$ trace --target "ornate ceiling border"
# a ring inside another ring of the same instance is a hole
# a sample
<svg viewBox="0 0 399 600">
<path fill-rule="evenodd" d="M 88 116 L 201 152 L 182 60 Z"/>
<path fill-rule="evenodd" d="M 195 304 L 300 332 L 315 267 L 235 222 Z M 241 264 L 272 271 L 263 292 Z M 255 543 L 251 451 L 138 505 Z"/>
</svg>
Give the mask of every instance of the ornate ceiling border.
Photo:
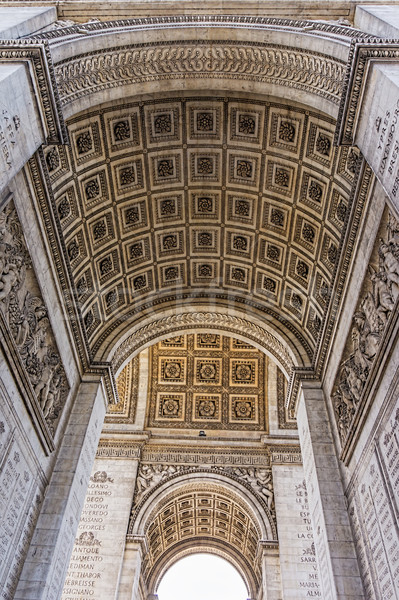
<svg viewBox="0 0 399 600">
<path fill-rule="evenodd" d="M 71 284 L 72 276 L 69 263 L 65 259 L 66 254 L 63 239 L 53 215 L 53 211 L 49 210 L 49 199 L 52 200 L 47 172 L 44 168 L 44 161 L 43 152 L 41 150 L 29 160 L 25 167 L 24 176 L 28 188 L 31 181 L 44 221 L 49 243 L 51 247 L 59 280 L 64 291 L 64 300 L 74 338 L 77 345 L 77 349 L 82 366 L 87 373 L 94 373 L 103 376 L 108 402 L 116 405 L 119 400 L 114 374 L 110 363 L 93 361 L 84 327 L 82 327 L 82 319 L 75 300 L 73 288 Z"/>
<path fill-rule="evenodd" d="M 68 143 L 68 138 L 57 88 L 52 60 L 48 42 L 40 42 L 33 40 L 27 39 L 25 40 L 1 40 L 0 45 L 0 63 L 16 62 L 27 63 L 32 80 L 32 84 L 36 91 L 37 100 L 41 110 L 41 114 L 43 122 L 47 128 L 47 144 L 64 144 Z"/>
<path fill-rule="evenodd" d="M 260 467 L 272 465 L 292 464 L 301 465 L 302 461 L 300 446 L 292 443 L 268 444 L 265 437 L 265 448 L 247 448 L 243 450 L 236 450 L 217 447 L 217 456 L 215 447 L 194 448 L 190 446 L 179 445 L 171 446 L 146 444 L 145 440 L 108 439 L 102 438 L 99 443 L 96 458 L 101 459 L 117 458 L 122 459 L 137 459 L 147 463 L 206 465 L 212 466 L 218 464 L 252 467 Z"/>
<path fill-rule="evenodd" d="M 354 141 L 356 128 L 361 108 L 363 92 L 367 80 L 368 70 L 370 62 L 388 62 L 393 61 L 397 62 L 399 58 L 399 40 L 390 40 L 378 38 L 371 38 L 367 41 L 355 38 L 352 42 L 349 54 L 341 101 L 338 115 L 336 132 L 334 141 L 336 145 L 353 145 Z"/>
<path fill-rule="evenodd" d="M 218 27 L 222 26 L 237 27 L 244 27 L 248 29 L 282 29 L 286 31 L 291 31 L 318 34 L 323 33 L 325 37 L 338 38 L 336 37 L 363 39 L 370 39 L 369 34 L 345 25 L 325 21 L 303 20 L 253 16 L 215 15 L 181 15 L 177 16 L 170 16 L 122 19 L 105 22 L 97 21 L 69 26 L 61 27 L 32 36 L 32 39 L 47 39 L 56 44 L 62 37 L 71 36 L 81 37 L 82 34 L 90 34 L 113 29 L 135 29 L 140 30 L 148 28 L 175 28 L 180 25 L 195 27 Z"/>
<path fill-rule="evenodd" d="M 223 331 L 227 333 L 240 334 L 247 339 L 260 345 L 276 359 L 283 367 L 287 374 L 291 374 L 293 367 L 293 361 L 282 342 L 261 326 L 253 324 L 249 320 L 235 316 L 211 312 L 189 312 L 176 315 L 172 315 L 153 321 L 138 329 L 122 342 L 115 352 L 111 361 L 114 371 L 117 372 L 124 362 L 145 346 L 157 341 L 162 337 L 167 337 L 174 333 L 184 330 L 201 329 Z"/>
<path fill-rule="evenodd" d="M 201 78 L 245 80 L 288 87 L 306 92 L 324 99 L 338 107 L 340 100 L 345 69 L 345 62 L 318 52 L 287 46 L 243 41 L 217 40 L 211 41 L 198 39 L 135 44 L 88 52 L 60 62 L 55 65 L 55 72 L 62 106 L 64 107 L 88 95 L 128 85 L 138 85 L 153 81 Z"/>
</svg>

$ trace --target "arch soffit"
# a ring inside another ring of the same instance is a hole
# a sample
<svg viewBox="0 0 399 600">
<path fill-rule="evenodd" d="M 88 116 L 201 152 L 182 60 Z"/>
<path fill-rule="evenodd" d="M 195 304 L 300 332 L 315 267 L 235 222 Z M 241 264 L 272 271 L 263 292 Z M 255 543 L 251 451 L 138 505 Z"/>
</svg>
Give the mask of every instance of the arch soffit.
<svg viewBox="0 0 399 600">
<path fill-rule="evenodd" d="M 128 537 L 144 539 L 150 526 L 155 524 L 162 511 L 166 510 L 173 502 L 179 502 L 179 498 L 186 500 L 190 495 L 200 494 L 204 492 L 208 495 L 211 493 L 218 494 L 243 511 L 249 522 L 257 533 L 258 541 L 266 539 L 272 541 L 275 537 L 270 524 L 265 517 L 265 513 L 260 511 L 256 500 L 249 491 L 237 481 L 219 474 L 198 472 L 190 474 L 190 481 L 187 483 L 187 475 L 179 476 L 160 485 L 146 498 L 133 516 L 134 520 L 129 527 Z M 249 547 L 244 554 L 243 549 L 235 548 L 233 541 L 229 539 L 223 540 L 213 536 L 195 535 L 187 538 L 179 539 L 170 546 L 165 548 L 155 559 L 152 555 L 150 545 L 146 563 L 144 568 L 147 587 L 150 593 L 155 591 L 163 574 L 174 563 L 185 555 L 195 553 L 199 547 L 204 551 L 213 552 L 226 559 L 239 571 L 251 593 L 256 595 L 259 584 L 259 578 L 257 574 L 259 557 L 256 546 L 248 555 Z"/>
<path fill-rule="evenodd" d="M 143 536 L 149 525 L 169 502 L 188 491 L 192 492 L 204 488 L 213 489 L 231 497 L 249 515 L 257 530 L 260 539 L 273 541 L 277 535 L 273 531 L 274 527 L 267 518 L 266 511 L 259 508 L 259 502 L 251 492 L 238 481 L 219 473 L 197 472 L 190 474 L 189 482 L 186 475 L 179 475 L 173 479 L 168 479 L 153 489 L 132 514 L 128 534 L 132 536 Z"/>
<path fill-rule="evenodd" d="M 311 365 L 306 359 L 306 353 L 300 354 L 298 346 L 293 339 L 288 341 L 284 337 L 279 335 L 273 328 L 262 322 L 236 311 L 225 314 L 208 310 L 202 306 L 198 311 L 191 311 L 152 317 L 140 322 L 134 330 L 130 330 L 125 336 L 115 336 L 113 347 L 104 354 L 104 360 L 111 362 L 115 374 L 119 373 L 127 363 L 131 359 L 144 349 L 164 339 L 178 335 L 190 334 L 194 330 L 199 333 L 213 331 L 231 335 L 246 342 L 251 344 L 269 356 L 289 378 L 294 367 L 298 366 L 305 367 Z"/>
<path fill-rule="evenodd" d="M 156 84 L 157 93 L 162 88 L 161 81 L 166 83 L 166 88 L 170 91 L 172 78 L 193 75 L 204 86 L 203 71 L 209 68 L 214 90 L 214 76 L 219 77 L 229 70 L 229 80 L 222 85 L 223 90 L 234 89 L 235 83 L 248 75 L 259 82 L 259 92 L 289 95 L 289 90 L 294 89 L 294 99 L 298 102 L 298 89 L 311 85 L 307 91 L 313 99 L 303 97 L 299 99 L 320 111 L 336 115 L 341 94 L 345 61 L 348 54 L 351 30 L 345 28 L 314 24 L 315 31 L 311 33 L 303 23 L 257 24 L 254 28 L 245 20 L 238 20 L 240 24 L 220 23 L 211 25 L 206 21 L 199 24 L 193 19 L 183 24 L 174 22 L 172 27 L 161 20 L 157 23 L 142 20 L 139 25 L 114 27 L 110 24 L 98 29 L 94 23 L 87 37 L 75 28 L 67 28 L 66 35 L 50 39 L 65 115 L 72 114 L 85 107 L 77 104 L 71 109 L 74 99 L 63 92 L 63 85 L 71 85 L 71 93 L 80 99 L 88 98 L 91 106 L 98 101 L 113 101 L 113 89 L 136 94 L 139 81 L 133 78 L 131 92 L 124 86 L 129 84 L 129 64 L 140 70 L 139 76 Z M 279 349 L 276 353 L 276 344 L 270 331 L 265 336 L 261 331 L 261 341 L 250 332 L 244 332 L 248 341 L 257 342 L 278 361 L 287 375 L 291 370 L 291 362 L 296 366 L 309 366 L 314 354 L 313 342 L 309 342 L 290 324 L 287 328 L 278 322 L 277 315 L 266 314 L 277 339 L 280 331 L 283 345 L 288 345 L 289 361 Z M 95 361 L 108 360 L 114 351 L 110 349 L 116 337 L 136 336 L 137 330 L 132 335 L 132 321 L 125 314 L 113 331 L 110 327 L 107 333 L 113 341 L 109 342 L 101 334 L 92 346 Z M 191 51 L 187 46 L 177 55 L 170 55 L 170 49 L 161 46 L 165 37 L 169 44 L 184 42 L 191 43 Z M 156 48 L 171 64 L 160 66 L 153 57 Z M 128 349 L 127 354 L 120 361 L 112 362 L 118 367 L 140 349 L 136 346 Z M 283 81 L 280 76 L 287 71 L 282 65 L 294 63 L 299 55 L 301 59 Z M 215 68 L 214 50 L 219 58 L 222 47 L 227 54 Z M 139 328 L 144 337 L 140 348 L 150 344 L 144 326 Z M 263 64 L 274 73 L 269 76 L 259 71 Z M 101 99 L 90 95 L 98 83 Z M 66 48 L 69 52 L 73 41 L 74 57 L 67 59 Z M 119 65 L 116 54 L 121 48 L 125 52 Z M 130 55 L 132 44 L 143 54 Z M 305 56 L 310 41 L 314 56 Z M 322 71 L 322 75 L 315 75 L 315 60 Z M 282 62 L 280 66 L 275 62 L 276 52 L 280 53 Z M 168 326 L 168 335 L 182 329 Z M 153 50 L 143 49 L 147 42 L 154 43 Z M 196 52 L 200 45 L 204 52 L 198 59 Z M 230 330 L 242 334 L 241 327 L 236 326 Z M 167 331 L 163 330 L 157 333 L 159 340 Z M 176 73 L 170 72 L 180 60 Z M 142 69 L 152 71 L 143 76 Z M 251 82 L 251 93 L 257 91 Z M 119 45 L 115 46 L 115 31 Z M 320 325 L 320 315 L 314 317 Z M 167 315 L 168 309 L 165 305 L 163 313 Z M 123 344 L 125 348 L 130 345 L 125 340 Z M 140 92 L 146 91 L 140 83 Z M 250 309 L 256 314 L 256 306 Z M 194 64 L 196 55 L 199 65 Z M 215 326 L 219 331 L 224 327 Z M 302 87 L 296 88 L 298 81 Z"/>
<path fill-rule="evenodd" d="M 179 17 L 171 21 L 166 18 L 98 24 L 68 28 L 43 35 L 49 39 L 62 108 L 66 118 L 97 104 L 136 95 L 139 84 L 141 93 L 157 93 L 171 90 L 171 81 L 176 81 L 176 89 L 202 90 L 208 85 L 214 90 L 240 91 L 278 96 L 303 103 L 336 118 L 338 110 L 351 39 L 355 35 L 365 37 L 363 33 L 350 28 L 315 22 L 225 17 L 200 19 Z"/>
</svg>

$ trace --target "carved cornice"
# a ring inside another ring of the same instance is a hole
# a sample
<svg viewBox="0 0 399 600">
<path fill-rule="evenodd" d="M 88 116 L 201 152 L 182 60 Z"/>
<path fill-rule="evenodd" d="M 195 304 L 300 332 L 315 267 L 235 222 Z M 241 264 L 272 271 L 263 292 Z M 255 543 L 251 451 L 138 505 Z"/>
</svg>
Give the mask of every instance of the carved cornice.
<svg viewBox="0 0 399 600">
<path fill-rule="evenodd" d="M 127 359 L 146 344 L 163 335 L 185 329 L 197 329 L 204 328 L 241 334 L 247 338 L 261 345 L 275 357 L 289 374 L 294 366 L 291 358 L 283 344 L 269 332 L 258 325 L 254 324 L 247 320 L 239 317 L 215 313 L 200 312 L 196 313 L 191 312 L 168 316 L 143 326 L 125 340 L 117 349 L 112 359 L 112 364 L 115 373 Z"/>
<path fill-rule="evenodd" d="M 68 316 L 68 320 L 73 333 L 76 346 L 83 369 L 87 368 L 90 360 L 89 348 L 85 331 L 81 326 L 81 318 L 78 311 L 72 284 L 73 280 L 69 262 L 66 258 L 65 244 L 63 238 L 51 207 L 53 203 L 52 193 L 47 170 L 44 164 L 43 152 L 39 150 L 28 162 L 24 170 L 24 175 L 28 186 L 29 181 L 34 190 L 46 231 L 48 242 L 51 248 L 52 254 L 60 283 L 64 291 L 64 305 Z"/>
<path fill-rule="evenodd" d="M 391 40 L 376 38 L 372 38 L 367 41 L 355 38 L 352 43 L 349 55 L 337 123 L 335 138 L 336 145 L 353 145 L 355 137 L 356 128 L 361 109 L 364 88 L 366 84 L 369 65 L 371 61 L 376 62 L 380 61 L 384 63 L 393 61 L 397 62 L 399 58 L 399 40 Z"/>
<path fill-rule="evenodd" d="M 267 446 L 270 453 L 270 459 L 272 465 L 292 464 L 302 465 L 302 457 L 300 447 L 299 445 L 280 444 L 275 446 Z"/>
<path fill-rule="evenodd" d="M 64 304 L 69 317 L 69 322 L 71 326 L 82 366 L 86 373 L 96 373 L 103 377 L 108 400 L 109 403 L 118 403 L 118 395 L 114 374 L 110 364 L 91 361 L 90 350 L 85 330 L 81 325 L 82 320 L 71 282 L 72 276 L 69 263 L 66 258 L 65 244 L 57 222 L 49 205 L 53 201 L 50 183 L 48 179 L 48 173 L 43 164 L 44 160 L 43 152 L 41 150 L 29 160 L 25 169 L 25 179 L 32 183 L 45 225 L 49 243 L 51 247 L 59 279 L 64 290 Z"/>
<path fill-rule="evenodd" d="M 272 464 L 303 464 L 299 444 L 268 444 L 266 439 L 264 448 L 260 449 L 253 448 L 237 449 L 228 448 L 224 446 L 203 448 L 196 448 L 191 445 L 182 446 L 156 445 L 151 444 L 147 445 L 144 440 L 102 439 L 99 444 L 96 458 L 123 458 L 140 459 L 141 464 L 164 464 L 199 465 L 211 467 L 217 465 L 255 467 L 268 467 Z"/>
<path fill-rule="evenodd" d="M 163 445 L 154 446 L 150 445 L 144 448 L 141 457 L 143 463 L 183 464 L 190 465 L 205 465 L 212 466 L 216 465 L 253 466 L 266 467 L 270 465 L 270 456 L 267 448 L 259 450 L 255 449 L 236 450 L 223 447 L 193 448 L 193 446 L 175 446 L 171 447 Z"/>
<path fill-rule="evenodd" d="M 140 459 L 144 442 L 117 440 L 100 440 L 97 450 L 96 458 Z"/>
<path fill-rule="evenodd" d="M 252 16 L 214 15 L 180 15 L 178 16 L 170 16 L 124 19 L 105 22 L 100 21 L 74 25 L 55 29 L 32 36 L 32 39 L 45 39 L 54 44 L 60 42 L 63 38 L 72 36 L 77 37 L 108 31 L 110 29 L 128 30 L 159 29 L 173 29 L 179 26 L 194 27 L 229 27 L 251 29 L 268 29 L 298 32 L 316 35 L 323 34 L 323 38 L 343 38 L 349 41 L 353 38 L 360 39 L 370 39 L 369 35 L 354 28 L 339 24 L 324 21 L 304 20 Z"/>
<path fill-rule="evenodd" d="M 47 138 L 46 140 L 48 144 L 64 144 L 68 143 L 68 138 L 55 79 L 50 50 L 47 42 L 40 42 L 32 40 L 1 40 L 0 45 L 0 62 L 5 63 L 10 62 L 14 63 L 19 62 L 28 64 L 29 71 L 31 75 L 32 84 L 36 91 L 36 97 L 42 114 L 42 118 L 47 128 Z"/>
<path fill-rule="evenodd" d="M 344 63 L 317 52 L 305 51 L 299 48 L 230 41 L 212 42 L 202 40 L 186 41 L 172 42 L 133 45 L 88 53 L 57 63 L 55 71 L 63 108 L 78 99 L 97 92 L 127 85 L 139 85 L 145 82 L 205 77 L 253 81 L 284 86 L 307 92 L 327 100 L 335 105 L 339 104 L 345 67 Z"/>
</svg>

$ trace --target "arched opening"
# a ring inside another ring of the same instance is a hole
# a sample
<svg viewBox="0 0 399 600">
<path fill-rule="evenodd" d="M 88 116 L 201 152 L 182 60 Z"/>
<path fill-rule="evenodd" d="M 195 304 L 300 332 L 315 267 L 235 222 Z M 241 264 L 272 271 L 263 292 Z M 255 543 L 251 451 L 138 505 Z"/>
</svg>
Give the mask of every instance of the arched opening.
<svg viewBox="0 0 399 600">
<path fill-rule="evenodd" d="M 211 8 L 212 15 L 189 16 L 194 7 L 184 6 L 185 16 L 123 19 L 124 7 L 143 4 L 98 1 L 96 6 L 113 4 L 123 20 L 66 26 L 65 20 L 16 41 L 4 38 L 1 44 L 2 109 L 1 117 L 3 173 L 0 200 L 0 484 L 5 515 L 0 543 L 0 588 L 7 597 L 55 598 L 70 599 L 156 600 L 161 581 L 180 561 L 198 552 L 223 558 L 239 571 L 251 600 L 292 600 L 337 597 L 350 593 L 359 598 L 395 597 L 395 559 L 396 473 L 399 382 L 398 306 L 399 248 L 397 139 L 398 46 L 393 39 L 376 39 L 383 23 L 364 32 L 331 21 L 303 21 L 307 14 L 332 19 L 332 13 L 302 2 L 287 9 L 302 21 L 263 17 L 224 15 L 237 3 L 204 2 L 200 12 Z M 356 3 L 342 1 L 334 13 L 353 15 Z M 55 14 L 81 2 L 66 0 L 50 10 Z M 270 1 L 258 6 L 249 10 L 268 14 Z M 375 557 L 370 555 L 370 539 L 379 545 Z"/>
<path fill-rule="evenodd" d="M 245 600 L 248 596 L 248 591 L 243 579 L 235 567 L 225 559 L 213 554 L 197 553 L 180 559 L 168 570 L 162 578 L 157 590 L 158 600 L 185 600 L 188 596 L 192 600 L 200 600 L 204 598 L 211 600 Z"/>
</svg>

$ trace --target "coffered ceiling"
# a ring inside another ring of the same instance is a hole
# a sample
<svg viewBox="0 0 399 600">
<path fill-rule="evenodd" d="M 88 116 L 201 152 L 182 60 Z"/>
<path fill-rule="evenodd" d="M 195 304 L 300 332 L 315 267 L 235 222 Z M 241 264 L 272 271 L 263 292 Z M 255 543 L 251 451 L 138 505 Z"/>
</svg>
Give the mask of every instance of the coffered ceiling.
<svg viewBox="0 0 399 600">
<path fill-rule="evenodd" d="M 195 491 L 187 489 L 181 491 L 162 506 L 151 522 L 147 524 L 146 534 L 149 550 L 145 557 L 143 569 L 145 578 L 151 578 L 151 571 L 162 556 L 170 551 L 176 552 L 180 545 L 187 540 L 205 549 L 220 545 L 233 555 L 238 552 L 249 568 L 254 573 L 257 569 L 257 547 L 259 536 L 259 528 L 247 507 L 235 495 L 226 493 L 222 487 L 198 485 Z"/>
<path fill-rule="evenodd" d="M 296 338 L 300 351 L 312 359 L 320 333 L 340 251 L 340 243 L 354 183 L 358 154 L 354 148 L 333 148 L 334 120 L 308 110 L 272 102 L 239 98 L 197 96 L 161 98 L 102 107 L 77 116 L 68 122 L 71 147 L 47 147 L 45 157 L 61 228 L 88 339 L 93 355 L 114 331 L 126 332 L 134 321 L 157 310 L 187 302 L 191 306 L 209 301 L 220 307 L 234 307 L 262 317 L 280 332 Z"/>
</svg>

